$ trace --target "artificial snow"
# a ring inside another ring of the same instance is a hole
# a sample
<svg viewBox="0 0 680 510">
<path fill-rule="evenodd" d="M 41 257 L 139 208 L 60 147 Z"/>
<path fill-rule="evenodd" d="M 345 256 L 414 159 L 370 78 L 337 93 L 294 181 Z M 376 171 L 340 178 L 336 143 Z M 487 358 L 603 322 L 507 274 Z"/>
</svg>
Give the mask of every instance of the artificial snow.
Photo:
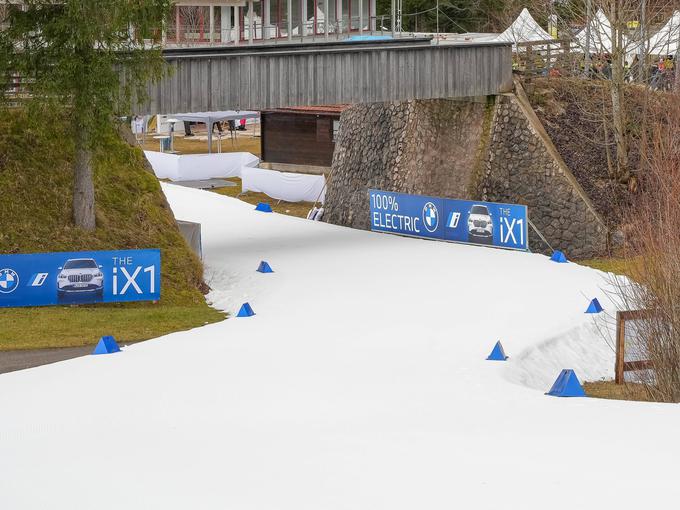
<svg viewBox="0 0 680 510">
<path fill-rule="evenodd" d="M 610 327 L 603 317 L 583 313 L 594 296 L 610 314 L 615 310 L 607 295 L 608 275 L 572 263 L 559 265 L 540 255 L 430 241 L 360 231 L 274 214 L 264 214 L 237 200 L 194 189 L 162 185 L 177 218 L 201 223 L 207 283 L 213 288 L 208 297 L 214 305 L 235 315 L 242 303 L 249 302 L 257 313 L 138 344 L 112 355 L 85 357 L 0 376 L 0 509 L 289 509 L 294 510 L 371 509 L 519 509 L 670 508 L 680 495 L 677 479 L 679 407 L 669 405 L 544 396 L 562 368 L 574 368 L 581 381 L 613 376 L 614 353 L 601 331 Z M 510 359 L 502 363 L 484 360 L 499 339 Z M 267 260 L 277 272 L 266 275 L 256 272 L 260 260 Z"/>
</svg>

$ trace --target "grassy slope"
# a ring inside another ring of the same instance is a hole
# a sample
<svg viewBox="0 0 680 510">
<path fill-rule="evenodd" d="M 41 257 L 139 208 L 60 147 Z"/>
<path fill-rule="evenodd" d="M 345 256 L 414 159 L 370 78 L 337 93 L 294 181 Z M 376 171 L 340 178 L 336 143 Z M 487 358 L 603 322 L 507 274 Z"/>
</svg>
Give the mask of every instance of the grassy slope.
<svg viewBox="0 0 680 510">
<path fill-rule="evenodd" d="M 9 349 L 83 345 L 95 343 L 99 336 L 109 333 L 126 342 L 141 340 L 178 330 L 186 329 L 222 319 L 224 315 L 208 307 L 200 290 L 202 283 L 202 266 L 181 237 L 156 178 L 145 169 L 141 150 L 131 148 L 118 138 L 108 140 L 106 150 L 96 156 L 95 171 L 97 210 L 97 228 L 92 234 L 73 227 L 71 220 L 72 150 L 55 122 L 44 122 L 38 126 L 30 126 L 25 115 L 15 112 L 0 112 L 0 188 L 4 190 L 0 218 L 0 253 L 22 253 L 62 251 L 124 249 L 158 247 L 162 252 L 161 302 L 98 305 L 77 307 L 51 307 L 12 309 L 0 309 L 0 350 Z"/>
</svg>

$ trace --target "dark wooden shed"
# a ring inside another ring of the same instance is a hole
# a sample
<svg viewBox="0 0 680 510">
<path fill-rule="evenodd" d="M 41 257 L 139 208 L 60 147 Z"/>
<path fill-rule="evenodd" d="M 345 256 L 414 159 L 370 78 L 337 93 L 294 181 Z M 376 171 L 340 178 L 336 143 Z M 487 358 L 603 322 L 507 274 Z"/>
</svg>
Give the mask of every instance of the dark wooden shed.
<svg viewBox="0 0 680 510">
<path fill-rule="evenodd" d="M 285 164 L 330 167 L 332 162 L 334 147 L 341 113 L 348 105 L 297 107 L 261 111 L 261 127 L 262 161 L 271 164 Z"/>
</svg>

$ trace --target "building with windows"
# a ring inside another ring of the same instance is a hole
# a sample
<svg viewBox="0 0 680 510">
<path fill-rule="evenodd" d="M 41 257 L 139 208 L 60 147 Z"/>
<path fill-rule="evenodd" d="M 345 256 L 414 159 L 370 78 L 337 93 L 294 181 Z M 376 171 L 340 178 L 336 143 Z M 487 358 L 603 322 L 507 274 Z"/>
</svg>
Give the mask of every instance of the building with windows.
<svg viewBox="0 0 680 510">
<path fill-rule="evenodd" d="M 306 39 L 336 38 L 350 34 L 359 35 L 380 30 L 383 24 L 376 16 L 376 0 L 178 0 L 175 5 L 172 20 L 166 30 L 165 44 L 191 45 L 196 44 L 239 44 L 270 40 L 281 40 L 298 41 Z"/>
</svg>

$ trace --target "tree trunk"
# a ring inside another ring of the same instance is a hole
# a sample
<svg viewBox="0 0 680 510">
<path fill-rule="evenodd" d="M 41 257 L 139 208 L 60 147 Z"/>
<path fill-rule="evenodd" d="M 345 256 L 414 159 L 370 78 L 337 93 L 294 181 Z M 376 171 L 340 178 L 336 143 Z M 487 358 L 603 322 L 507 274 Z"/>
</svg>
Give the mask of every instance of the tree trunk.
<svg viewBox="0 0 680 510">
<path fill-rule="evenodd" d="M 630 177 L 627 133 L 626 130 L 626 108 L 624 92 L 625 78 L 625 70 L 624 66 L 625 50 L 623 43 L 623 33 L 621 21 L 621 15 L 615 0 L 612 5 L 611 28 L 612 53 L 610 89 L 611 93 L 613 129 L 616 148 L 616 177 L 619 182 L 626 183 Z"/>
<path fill-rule="evenodd" d="M 92 157 L 90 148 L 88 147 L 86 135 L 81 127 L 77 127 L 75 149 L 74 187 L 73 196 L 73 217 L 75 225 L 85 230 L 90 231 L 95 229 L 95 198 L 94 191 L 93 174 L 91 161 Z"/>
</svg>

